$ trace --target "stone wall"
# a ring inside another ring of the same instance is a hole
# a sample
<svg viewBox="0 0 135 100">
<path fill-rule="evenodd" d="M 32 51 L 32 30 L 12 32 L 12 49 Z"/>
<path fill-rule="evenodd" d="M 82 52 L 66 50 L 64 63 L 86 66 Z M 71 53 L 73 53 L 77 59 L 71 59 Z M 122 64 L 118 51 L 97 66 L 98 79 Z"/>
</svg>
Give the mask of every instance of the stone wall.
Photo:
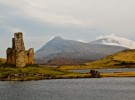
<svg viewBox="0 0 135 100">
<path fill-rule="evenodd" d="M 34 62 L 34 49 L 32 48 L 31 47 L 28 51 L 27 55 L 28 57 L 28 64 L 33 64 Z"/>
<path fill-rule="evenodd" d="M 23 39 L 23 33 L 21 32 L 17 32 L 19 33 L 14 33 L 14 38 L 12 38 L 12 48 L 8 48 L 7 51 L 7 64 L 11 64 L 16 66 L 17 67 L 25 67 L 27 63 L 28 64 L 34 64 L 34 50 L 35 49 L 31 48 L 27 51 L 26 52 L 25 47 Z"/>
</svg>

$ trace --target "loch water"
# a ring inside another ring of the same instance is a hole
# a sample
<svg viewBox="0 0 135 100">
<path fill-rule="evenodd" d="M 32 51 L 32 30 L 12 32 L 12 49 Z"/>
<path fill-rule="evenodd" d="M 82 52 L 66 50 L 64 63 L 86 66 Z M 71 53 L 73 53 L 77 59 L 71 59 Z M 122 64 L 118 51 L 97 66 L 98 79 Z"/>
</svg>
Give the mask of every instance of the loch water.
<svg viewBox="0 0 135 100">
<path fill-rule="evenodd" d="M 135 68 L 111 68 L 113 69 L 110 68 L 108 69 L 93 69 L 101 73 L 109 73 L 122 72 L 135 72 Z M 91 69 L 88 70 L 88 69 L 84 70 L 68 70 L 70 71 L 82 73 L 89 73 Z"/>
<path fill-rule="evenodd" d="M 135 100 L 135 78 L 95 78 L 91 78 L 89 79 L 64 79 L 48 80 L 34 81 L 16 82 L 10 81 L 0 82 L 0 100 Z"/>
</svg>

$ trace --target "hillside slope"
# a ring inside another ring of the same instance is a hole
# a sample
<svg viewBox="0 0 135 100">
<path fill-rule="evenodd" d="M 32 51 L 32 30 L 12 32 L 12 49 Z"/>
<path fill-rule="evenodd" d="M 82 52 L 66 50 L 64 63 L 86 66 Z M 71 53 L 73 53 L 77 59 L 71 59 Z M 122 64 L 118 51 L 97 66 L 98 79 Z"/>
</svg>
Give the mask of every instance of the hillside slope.
<svg viewBox="0 0 135 100">
<path fill-rule="evenodd" d="M 135 49 L 130 49 L 132 50 L 125 50 L 117 53 L 113 55 L 108 56 L 100 60 L 98 60 L 94 62 L 87 63 L 86 65 L 90 67 L 88 68 L 126 68 L 135 67 Z"/>
</svg>

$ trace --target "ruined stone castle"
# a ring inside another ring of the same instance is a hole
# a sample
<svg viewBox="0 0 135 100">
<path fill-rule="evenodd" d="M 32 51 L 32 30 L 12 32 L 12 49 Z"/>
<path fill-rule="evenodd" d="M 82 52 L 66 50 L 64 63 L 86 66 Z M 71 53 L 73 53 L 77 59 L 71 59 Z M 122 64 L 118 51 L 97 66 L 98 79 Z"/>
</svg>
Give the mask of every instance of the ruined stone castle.
<svg viewBox="0 0 135 100">
<path fill-rule="evenodd" d="M 12 48 L 8 48 L 7 51 L 7 64 L 15 65 L 17 67 L 25 67 L 27 63 L 28 64 L 34 64 L 34 50 L 35 49 L 31 48 L 27 51 L 26 52 L 25 47 L 23 39 L 23 33 L 21 32 L 17 32 L 19 33 L 14 33 L 14 38 L 12 38 Z"/>
</svg>

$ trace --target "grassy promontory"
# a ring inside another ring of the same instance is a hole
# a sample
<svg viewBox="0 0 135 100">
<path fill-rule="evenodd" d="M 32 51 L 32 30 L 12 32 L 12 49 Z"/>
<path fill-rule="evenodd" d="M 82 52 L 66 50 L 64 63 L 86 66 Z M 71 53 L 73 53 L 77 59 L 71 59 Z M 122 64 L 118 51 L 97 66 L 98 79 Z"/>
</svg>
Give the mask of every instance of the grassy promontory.
<svg viewBox="0 0 135 100">
<path fill-rule="evenodd" d="M 52 68 L 43 66 L 33 65 L 29 65 L 24 68 L 19 68 L 9 67 L 5 67 L 5 64 L 3 67 L 1 64 L 0 71 L 0 80 L 3 81 L 24 81 L 35 80 L 50 79 L 62 79 L 77 78 L 90 78 L 91 76 L 90 74 L 86 74 L 76 73 L 68 71 L 62 70 L 56 68 Z"/>
</svg>

